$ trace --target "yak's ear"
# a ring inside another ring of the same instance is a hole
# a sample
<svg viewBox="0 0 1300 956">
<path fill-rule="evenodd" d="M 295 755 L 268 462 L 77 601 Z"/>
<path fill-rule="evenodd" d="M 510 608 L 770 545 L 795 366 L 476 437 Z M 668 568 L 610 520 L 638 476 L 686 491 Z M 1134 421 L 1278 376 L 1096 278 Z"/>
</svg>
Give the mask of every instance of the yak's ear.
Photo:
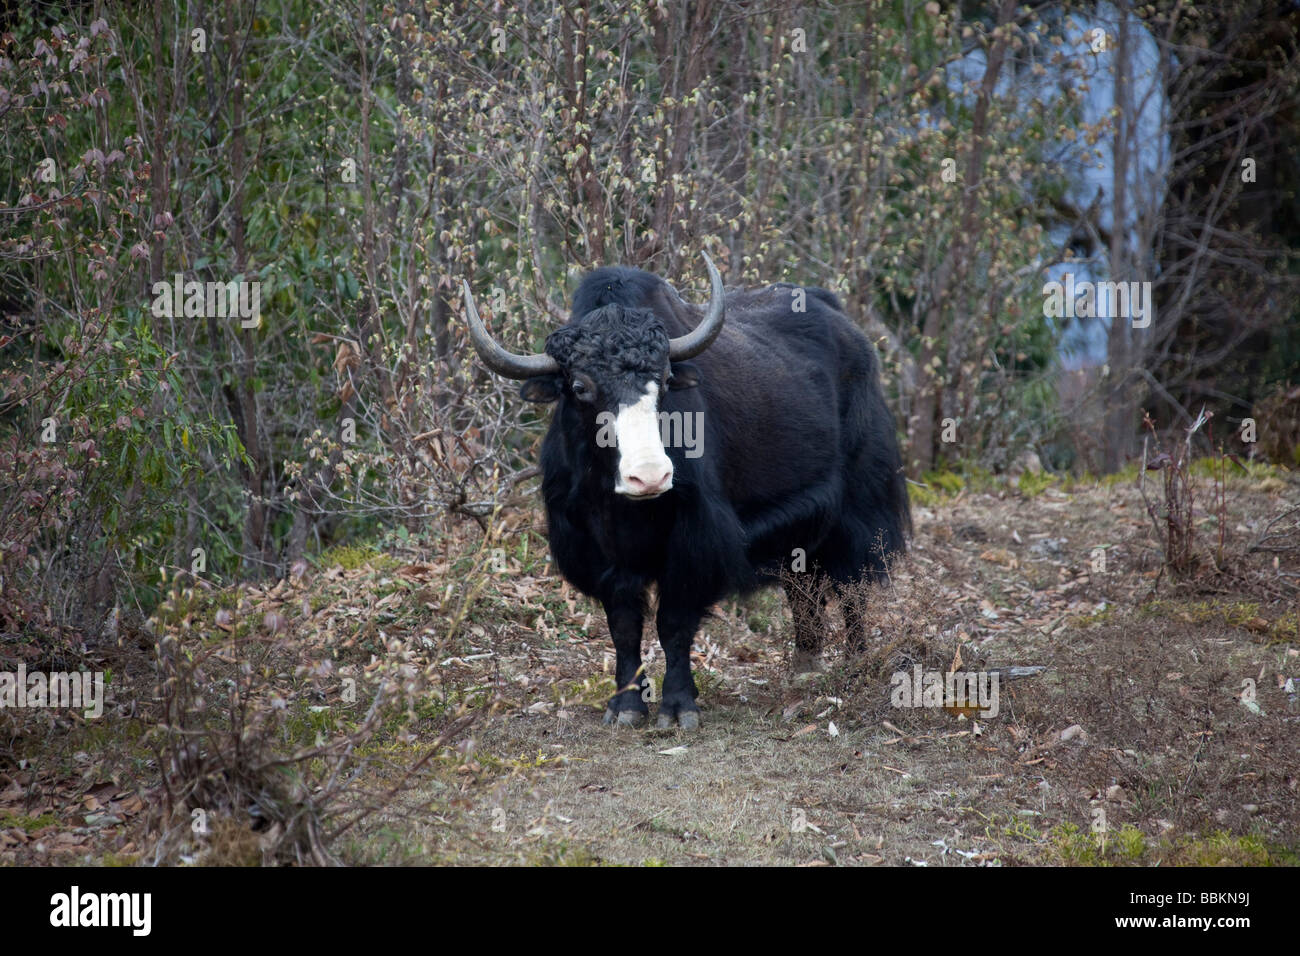
<svg viewBox="0 0 1300 956">
<path fill-rule="evenodd" d="M 689 362 L 676 362 L 671 364 L 671 373 L 668 382 L 669 389 L 678 390 L 696 387 L 700 381 L 700 372 L 697 366 Z"/>
<path fill-rule="evenodd" d="M 520 388 L 520 395 L 527 401 L 539 403 L 547 403 L 556 401 L 562 393 L 562 381 L 560 376 L 552 374 L 532 377 L 524 381 Z"/>
</svg>

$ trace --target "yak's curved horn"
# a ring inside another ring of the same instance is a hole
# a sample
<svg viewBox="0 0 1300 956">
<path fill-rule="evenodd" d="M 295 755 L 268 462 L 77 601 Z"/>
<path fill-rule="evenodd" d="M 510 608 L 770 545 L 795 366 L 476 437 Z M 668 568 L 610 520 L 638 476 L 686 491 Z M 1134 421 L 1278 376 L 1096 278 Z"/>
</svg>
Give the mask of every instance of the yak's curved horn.
<svg viewBox="0 0 1300 956">
<path fill-rule="evenodd" d="M 724 291 L 721 277 L 707 253 L 702 253 L 709 274 L 711 285 L 711 298 L 704 316 L 695 329 L 684 335 L 670 340 L 669 349 L 669 357 L 672 362 L 691 358 L 706 350 L 715 340 L 723 327 L 725 316 Z"/>
<path fill-rule="evenodd" d="M 462 279 L 465 302 L 465 307 L 471 341 L 484 364 L 493 371 L 505 377 L 516 379 L 524 379 L 557 372 L 560 365 L 548 354 L 523 355 L 510 352 L 493 339 L 480 318 L 468 282 Z"/>
</svg>

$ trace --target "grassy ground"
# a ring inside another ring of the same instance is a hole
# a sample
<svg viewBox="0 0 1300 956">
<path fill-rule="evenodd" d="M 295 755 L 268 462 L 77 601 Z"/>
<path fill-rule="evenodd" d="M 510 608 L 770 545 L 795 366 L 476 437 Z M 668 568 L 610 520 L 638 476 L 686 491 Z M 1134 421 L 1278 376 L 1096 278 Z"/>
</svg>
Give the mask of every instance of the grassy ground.
<svg viewBox="0 0 1300 956">
<path fill-rule="evenodd" d="M 237 609 L 234 617 L 286 632 L 333 656 L 339 675 L 360 674 L 399 644 L 430 668 L 434 690 L 394 734 L 386 730 L 361 750 L 356 776 L 381 795 L 406 763 L 428 757 L 408 784 L 337 841 L 338 855 L 353 862 L 422 863 L 924 865 L 1296 863 L 1300 837 L 1300 622 L 1296 609 L 1297 551 L 1246 553 L 1268 518 L 1300 499 L 1296 479 L 1284 473 L 1258 472 L 1229 479 L 1228 548 L 1219 571 L 1209 550 L 1195 578 L 1178 583 L 1163 572 L 1159 542 L 1131 479 L 1071 485 L 1042 481 L 921 493 L 913 551 L 888 592 L 871 596 L 872 647 L 864 659 L 847 660 L 837 628 L 828 636 L 829 673 L 795 681 L 788 670 L 789 615 L 776 591 L 717 606 L 701 631 L 694 654 L 704 719 L 701 732 L 609 729 L 599 721 L 612 685 L 612 651 L 601 614 L 547 571 L 535 513 L 517 514 L 493 554 L 473 527 L 451 531 L 422 553 L 337 550 L 301 582 L 204 594 L 188 608 L 191 635 L 207 635 L 221 606 Z M 28 740 L 26 768 L 0 767 L 0 861 L 137 861 L 148 857 L 151 825 L 134 801 L 156 802 L 156 761 L 132 741 L 124 680 L 112 729 L 77 723 Z M 915 666 L 945 671 L 1040 665 L 1038 675 L 1003 683 L 996 718 L 890 706 L 890 674 Z M 295 723 L 280 724 L 289 747 L 357 721 L 357 713 L 327 693 Z M 430 756 L 428 745 L 461 708 L 488 710 Z M 142 680 L 147 670 L 129 648 L 116 666 Z M 645 646 L 653 679 L 662 677 L 662 657 L 650 633 Z M 1199 533 L 1211 551 L 1219 538 L 1214 517 L 1201 517 Z M 180 628 L 186 618 L 175 609 L 167 626 Z"/>
</svg>

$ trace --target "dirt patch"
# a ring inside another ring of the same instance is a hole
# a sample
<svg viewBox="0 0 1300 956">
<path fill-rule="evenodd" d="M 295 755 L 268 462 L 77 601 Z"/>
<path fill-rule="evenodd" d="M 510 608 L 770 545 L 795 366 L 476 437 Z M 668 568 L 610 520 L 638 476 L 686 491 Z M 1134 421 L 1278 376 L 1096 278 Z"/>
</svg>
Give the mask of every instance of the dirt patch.
<svg viewBox="0 0 1300 956">
<path fill-rule="evenodd" d="M 1158 543 L 1134 489 L 1106 484 L 1030 497 L 1010 492 L 967 496 L 921 511 L 917 544 L 889 592 L 872 596 L 873 645 L 863 660 L 846 660 L 836 626 L 827 644 L 835 668 L 811 683 L 793 683 L 787 670 L 788 620 L 773 594 L 719 607 L 696 645 L 696 668 L 704 677 L 705 729 L 697 735 L 609 730 L 598 723 L 603 684 L 580 681 L 588 668 L 609 664 L 598 613 L 587 638 L 500 661 L 503 671 L 552 672 L 583 693 L 543 702 L 528 693 L 476 737 L 476 750 L 536 764 L 502 776 L 485 768 L 461 789 L 467 803 L 437 843 L 447 858 L 521 862 L 774 864 L 1293 863 L 1300 838 L 1298 656 L 1285 593 L 1287 565 L 1245 556 L 1246 538 L 1283 500 L 1291 485 L 1237 483 L 1230 517 L 1242 541 L 1234 575 L 1182 587 L 1162 579 Z M 942 709 L 900 710 L 890 704 L 890 675 L 916 667 L 945 672 L 956 664 L 965 669 L 1045 668 L 1034 676 L 1003 683 L 1000 714 L 990 720 Z M 656 647 L 646 640 L 652 676 Z"/>
</svg>

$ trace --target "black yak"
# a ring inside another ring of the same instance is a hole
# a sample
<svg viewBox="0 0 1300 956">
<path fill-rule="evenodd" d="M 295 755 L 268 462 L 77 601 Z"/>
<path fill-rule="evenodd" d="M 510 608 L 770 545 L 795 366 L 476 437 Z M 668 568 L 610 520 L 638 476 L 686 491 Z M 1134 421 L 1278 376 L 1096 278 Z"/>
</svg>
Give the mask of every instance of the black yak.
<svg viewBox="0 0 1300 956">
<path fill-rule="evenodd" d="M 570 322 L 549 335 L 542 355 L 515 355 L 491 338 L 478 314 L 467 282 L 463 287 L 472 342 L 488 369 L 523 382 L 520 394 L 529 401 L 557 403 L 541 452 L 542 484 L 553 560 L 565 579 L 603 604 L 616 651 L 616 691 L 605 714 L 606 723 L 639 724 L 649 713 L 640 649 L 649 585 L 657 585 L 657 632 L 667 660 L 657 725 L 697 728 L 699 716 L 689 654 L 698 625 L 710 606 L 725 596 L 784 579 L 795 622 L 796 666 L 806 668 L 817 660 L 826 627 L 821 584 L 883 579 L 890 559 L 903 551 L 910 524 L 908 497 L 893 420 L 882 393 L 876 350 L 827 290 L 782 284 L 751 291 L 725 291 L 713 262 L 705 257 L 713 294 L 703 311 L 688 304 L 663 280 L 639 269 L 602 267 L 585 276 L 574 297 Z M 861 648 L 866 636 L 851 601 L 843 602 L 850 647 Z"/>
</svg>

